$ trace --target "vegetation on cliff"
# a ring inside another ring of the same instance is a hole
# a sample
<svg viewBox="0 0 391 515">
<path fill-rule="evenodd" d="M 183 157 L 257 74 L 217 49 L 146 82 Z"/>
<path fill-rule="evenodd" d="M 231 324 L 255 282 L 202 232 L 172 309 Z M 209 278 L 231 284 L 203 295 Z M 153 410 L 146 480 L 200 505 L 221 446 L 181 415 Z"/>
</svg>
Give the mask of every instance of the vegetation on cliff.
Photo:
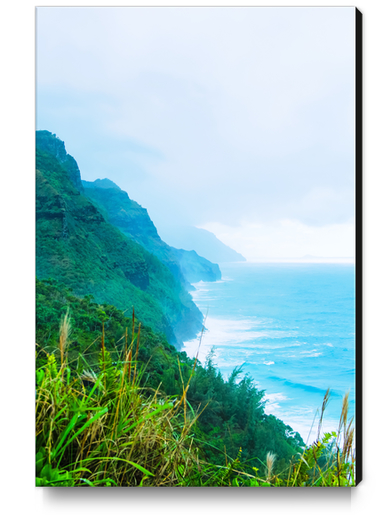
<svg viewBox="0 0 391 515">
<path fill-rule="evenodd" d="M 335 467 L 334 453 L 330 453 L 336 437 L 327 434 L 327 441 L 315 448 L 317 465 L 301 463 L 298 457 L 308 452 L 299 434 L 273 416 L 265 414 L 264 392 L 257 390 L 248 376 L 242 377 L 238 369 L 225 381 L 214 365 L 212 354 L 204 367 L 170 345 L 164 336 L 157 335 L 149 328 L 141 326 L 136 316 L 127 317 L 114 306 L 97 304 L 91 296 L 77 298 L 67 287 L 52 281 L 37 281 L 37 470 L 38 484 L 107 485 L 208 485 L 212 486 L 233 484 L 254 486 L 287 485 L 294 471 L 303 484 L 311 473 L 318 482 L 323 482 L 325 465 Z M 263 474 L 271 455 L 273 473 L 268 480 Z M 345 478 L 353 472 L 345 463 Z M 306 460 L 313 459 L 313 453 Z"/>
<path fill-rule="evenodd" d="M 353 429 L 347 418 L 347 399 L 344 404 L 339 433 L 327 434 L 307 449 L 300 435 L 280 420 L 265 413 L 265 395 L 239 367 L 225 380 L 214 365 L 212 351 L 204 365 L 176 349 L 174 344 L 198 332 L 202 326 L 202 316 L 185 289 L 181 268 L 177 273 L 171 265 L 178 262 L 173 249 L 166 257 L 174 260 L 167 266 L 145 248 L 150 244 L 167 250 L 150 220 L 147 224 L 154 236 L 141 246 L 136 240 L 137 222 L 132 239 L 111 222 L 108 208 L 85 195 L 76 161 L 66 153 L 63 142 L 47 131 L 38 131 L 37 136 L 36 163 L 37 186 L 36 193 L 36 467 L 37 485 L 46 486 L 351 486 L 354 482 Z M 190 267 L 205 266 L 196 253 L 188 252 L 186 258 Z"/>
<path fill-rule="evenodd" d="M 192 289 L 190 283 L 201 281 L 213 281 L 221 279 L 221 273 L 219 267 L 193 251 L 178 249 L 169 246 L 161 239 L 155 226 L 149 216 L 147 210 L 129 198 L 128 194 L 111 181 L 107 179 L 99 180 L 92 182 L 82 181 L 87 196 L 93 200 L 109 222 L 118 228 L 127 236 L 141 245 L 149 252 L 153 254 L 170 269 L 174 276 L 178 280 L 188 289 Z"/>
<path fill-rule="evenodd" d="M 256 389 L 249 377 L 240 378 L 240 372 L 236 370 L 226 382 L 215 368 L 211 355 L 205 367 L 178 351 L 162 336 L 155 335 L 150 329 L 142 327 L 134 316 L 128 318 L 114 306 L 96 304 L 90 296 L 80 298 L 75 296 L 64 286 L 52 281 L 37 281 L 37 385 L 36 398 L 37 442 L 36 467 L 37 485 L 46 486 L 351 486 L 354 482 L 354 458 L 352 454 L 352 430 L 346 419 L 347 405 L 344 410 L 338 434 L 327 434 L 307 449 L 299 435 L 275 417 L 265 414 L 263 392 Z"/>
<path fill-rule="evenodd" d="M 63 142 L 47 131 L 37 131 L 36 163 L 36 272 L 38 278 L 54 278 L 72 288 L 77 295 L 92 294 L 100 302 L 106 302 L 128 310 L 134 307 L 141 320 L 156 331 L 164 333 L 173 344 L 195 335 L 201 329 L 202 315 L 183 286 L 174 277 L 170 270 L 154 256 L 107 221 L 93 202 L 84 195 L 76 162 L 65 153 Z"/>
</svg>

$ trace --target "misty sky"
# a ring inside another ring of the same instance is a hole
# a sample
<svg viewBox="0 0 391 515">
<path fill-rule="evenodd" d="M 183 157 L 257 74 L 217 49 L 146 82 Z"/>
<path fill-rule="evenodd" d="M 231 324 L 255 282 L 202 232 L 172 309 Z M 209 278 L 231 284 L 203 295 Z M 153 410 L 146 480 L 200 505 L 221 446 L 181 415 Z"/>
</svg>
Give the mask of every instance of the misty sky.
<svg viewBox="0 0 391 515">
<path fill-rule="evenodd" d="M 84 180 L 109 177 L 147 209 L 156 226 L 181 223 L 206 228 L 247 258 L 318 256 L 354 257 L 354 8 L 37 8 L 37 128 L 49 130 L 65 141 L 66 149 L 78 162 Z"/>
</svg>

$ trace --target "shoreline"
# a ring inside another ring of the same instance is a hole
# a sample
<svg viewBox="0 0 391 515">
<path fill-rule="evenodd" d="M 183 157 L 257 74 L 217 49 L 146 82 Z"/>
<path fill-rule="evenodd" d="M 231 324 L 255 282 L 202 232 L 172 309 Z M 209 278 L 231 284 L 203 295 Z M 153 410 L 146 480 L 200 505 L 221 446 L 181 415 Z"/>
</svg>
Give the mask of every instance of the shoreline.
<svg viewBox="0 0 391 515">
<path fill-rule="evenodd" d="M 243 365 L 243 374 L 248 373 L 258 390 L 265 390 L 265 413 L 270 414 L 281 420 L 295 431 L 299 433 L 305 442 L 310 444 L 317 436 L 319 416 L 324 393 L 320 391 L 316 384 L 309 383 L 303 378 L 296 383 L 292 383 L 292 376 L 282 376 L 278 384 L 273 378 L 279 365 L 278 352 L 291 347 L 298 349 L 290 356 L 294 358 L 296 353 L 308 358 L 306 366 L 311 368 L 309 359 L 323 356 L 321 352 L 304 351 L 306 342 L 296 343 L 279 345 L 279 340 L 270 331 L 271 327 L 267 320 L 262 327 L 262 318 L 243 314 L 230 318 L 228 312 L 224 318 L 220 312 L 215 315 L 213 304 L 219 305 L 219 297 L 216 291 L 221 291 L 225 284 L 235 280 L 224 272 L 219 284 L 201 281 L 194 284 L 195 290 L 191 292 L 193 300 L 204 314 L 206 303 L 213 305 L 207 310 L 208 315 L 204 323 L 206 327 L 200 344 L 200 334 L 195 338 L 184 343 L 182 349 L 190 357 L 194 357 L 199 349 L 199 360 L 203 363 L 211 348 L 215 348 L 215 364 L 226 380 L 234 367 Z M 343 393 L 331 385 L 334 394 L 331 405 L 326 410 L 321 432 L 337 431 Z M 266 263 L 243 262 L 228 264 L 233 269 L 250 269 L 257 265 L 261 266 Z M 327 341 L 322 344 L 328 347 L 328 351 L 338 352 L 340 351 Z M 273 263 L 282 269 L 286 268 L 284 265 L 293 263 Z M 354 396 L 350 404 L 350 412 L 354 412 Z M 328 263 L 313 263 L 325 266 L 326 271 Z M 344 263 L 335 263 L 345 269 Z M 314 367 L 322 366 L 313 361 Z M 254 374 L 255 370 L 260 373 Z"/>
</svg>

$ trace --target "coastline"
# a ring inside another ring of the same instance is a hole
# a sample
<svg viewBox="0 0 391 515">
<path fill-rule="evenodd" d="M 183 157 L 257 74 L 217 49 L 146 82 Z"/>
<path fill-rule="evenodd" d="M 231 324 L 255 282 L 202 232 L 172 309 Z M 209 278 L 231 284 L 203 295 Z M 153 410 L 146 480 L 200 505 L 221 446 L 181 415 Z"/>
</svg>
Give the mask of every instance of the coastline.
<svg viewBox="0 0 391 515">
<path fill-rule="evenodd" d="M 316 344 L 301 334 L 299 324 L 289 331 L 286 327 L 278 327 L 279 320 L 255 315 L 253 311 L 246 316 L 245 307 L 240 310 L 225 302 L 228 309 L 225 314 L 220 306 L 222 292 L 227 291 L 230 296 L 234 290 L 228 286 L 234 279 L 227 274 L 227 270 L 254 270 L 266 266 L 268 270 L 307 270 L 308 263 L 299 264 L 287 263 L 248 263 L 223 265 L 223 276 L 219 284 L 200 282 L 194 284 L 193 300 L 206 317 L 205 324 L 206 329 L 202 335 L 201 345 L 198 337 L 184 343 L 183 349 L 190 357 L 194 357 L 199 349 L 199 360 L 203 363 L 211 347 L 215 349 L 214 361 L 226 380 L 235 367 L 243 365 L 243 374 L 249 373 L 258 389 L 265 390 L 265 413 L 274 415 L 300 434 L 305 442 L 311 443 L 317 436 L 319 414 L 324 393 L 331 386 L 332 396 L 322 424 L 322 431 L 337 431 L 344 390 L 343 386 L 349 379 L 342 369 L 334 377 L 330 376 L 330 384 L 322 383 L 313 374 L 323 375 L 322 367 L 331 367 L 335 355 L 351 357 L 352 349 L 339 348 L 336 342 L 330 336 L 316 338 Z M 310 264 L 309 270 L 340 270 L 329 263 L 324 263 L 318 266 Z M 354 413 L 354 390 L 351 396 L 350 413 Z M 342 264 L 341 270 L 350 270 Z M 352 380 L 351 393 L 355 384 Z M 276 303 L 281 298 L 277 294 Z M 312 372 L 306 377 L 304 372 Z"/>
</svg>

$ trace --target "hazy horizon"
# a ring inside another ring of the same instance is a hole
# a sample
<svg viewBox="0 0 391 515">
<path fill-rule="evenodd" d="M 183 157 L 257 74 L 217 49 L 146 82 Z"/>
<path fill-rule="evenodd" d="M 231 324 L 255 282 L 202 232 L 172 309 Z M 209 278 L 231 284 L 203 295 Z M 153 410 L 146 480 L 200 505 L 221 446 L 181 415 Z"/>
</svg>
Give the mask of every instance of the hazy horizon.
<svg viewBox="0 0 391 515">
<path fill-rule="evenodd" d="M 353 258 L 355 250 L 354 48 L 355 8 L 77 8 L 38 7 L 37 12 L 37 128 L 51 131 L 64 141 L 67 151 L 78 161 L 83 180 L 110 178 L 147 210 L 157 228 L 179 223 L 204 228 L 251 261 L 269 259 L 300 259 L 308 255 L 332 258 Z"/>
</svg>

